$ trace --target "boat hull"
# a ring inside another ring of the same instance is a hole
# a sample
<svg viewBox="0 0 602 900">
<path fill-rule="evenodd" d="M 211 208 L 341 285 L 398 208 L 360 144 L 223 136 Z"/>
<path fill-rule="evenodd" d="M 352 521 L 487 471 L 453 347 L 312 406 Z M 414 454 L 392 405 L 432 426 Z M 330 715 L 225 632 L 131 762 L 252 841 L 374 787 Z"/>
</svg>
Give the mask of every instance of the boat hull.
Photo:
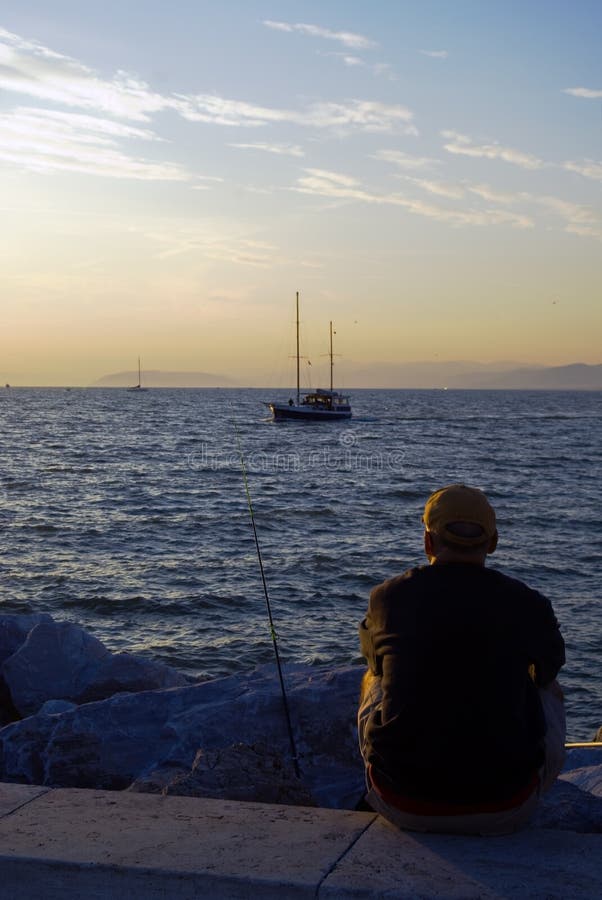
<svg viewBox="0 0 602 900">
<path fill-rule="evenodd" d="M 351 410 L 315 409 L 301 406 L 269 403 L 269 407 L 275 420 L 293 419 L 298 420 L 326 421 L 350 419 L 352 415 Z"/>
</svg>

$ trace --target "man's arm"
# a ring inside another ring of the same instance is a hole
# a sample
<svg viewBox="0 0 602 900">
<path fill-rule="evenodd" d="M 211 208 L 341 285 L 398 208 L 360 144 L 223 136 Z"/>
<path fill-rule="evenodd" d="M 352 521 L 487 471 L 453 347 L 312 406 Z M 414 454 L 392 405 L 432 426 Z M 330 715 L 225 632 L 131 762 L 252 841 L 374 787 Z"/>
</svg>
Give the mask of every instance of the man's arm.
<svg viewBox="0 0 602 900">
<path fill-rule="evenodd" d="M 370 595 L 369 604 L 367 614 L 360 624 L 359 629 L 360 645 L 362 654 L 365 658 L 369 668 L 374 675 L 382 677 L 382 661 L 377 653 L 375 636 L 378 630 L 377 622 L 379 617 L 378 610 L 381 605 L 383 585 L 379 585 L 373 589 Z"/>
<path fill-rule="evenodd" d="M 544 687 L 550 684 L 555 679 L 566 660 L 565 651 L 565 644 L 550 601 L 542 595 L 537 593 L 540 606 L 540 612 L 533 642 L 532 655 L 535 668 L 535 682 L 540 687 Z"/>
<path fill-rule="evenodd" d="M 365 658 L 369 667 L 373 674 L 379 675 L 374 647 L 369 614 L 360 622 L 359 631 L 361 653 Z"/>
</svg>

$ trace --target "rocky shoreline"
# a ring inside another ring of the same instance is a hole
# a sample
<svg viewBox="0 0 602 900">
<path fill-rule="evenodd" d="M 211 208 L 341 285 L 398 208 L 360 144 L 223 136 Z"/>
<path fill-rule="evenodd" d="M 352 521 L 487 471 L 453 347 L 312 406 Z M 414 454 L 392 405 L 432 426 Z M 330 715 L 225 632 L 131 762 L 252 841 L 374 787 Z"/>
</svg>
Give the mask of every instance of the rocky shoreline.
<svg viewBox="0 0 602 900">
<path fill-rule="evenodd" d="M 166 665 L 126 653 L 112 654 L 100 641 L 75 624 L 55 621 L 47 614 L 0 616 L 0 781 L 52 787 L 92 788 L 354 810 L 363 794 L 363 766 L 356 746 L 355 717 L 362 667 L 350 666 L 326 671 L 302 665 L 286 666 L 285 677 L 302 779 L 295 778 L 277 674 L 272 664 L 251 672 L 197 683 Z M 563 775 L 540 805 L 535 823 L 542 827 L 602 834 L 602 748 L 570 750 Z"/>
</svg>

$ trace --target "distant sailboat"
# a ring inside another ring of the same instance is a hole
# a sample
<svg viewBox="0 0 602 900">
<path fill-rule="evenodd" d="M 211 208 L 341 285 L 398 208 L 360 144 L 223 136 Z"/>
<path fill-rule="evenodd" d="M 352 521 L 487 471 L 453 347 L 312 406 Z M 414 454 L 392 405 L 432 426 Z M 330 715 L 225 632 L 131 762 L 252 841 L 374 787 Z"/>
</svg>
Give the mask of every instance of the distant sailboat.
<svg viewBox="0 0 602 900">
<path fill-rule="evenodd" d="M 142 387 L 141 380 L 141 364 L 140 357 L 138 357 L 138 383 L 134 386 L 127 388 L 128 392 L 136 392 L 145 391 L 149 389 Z"/>
</svg>

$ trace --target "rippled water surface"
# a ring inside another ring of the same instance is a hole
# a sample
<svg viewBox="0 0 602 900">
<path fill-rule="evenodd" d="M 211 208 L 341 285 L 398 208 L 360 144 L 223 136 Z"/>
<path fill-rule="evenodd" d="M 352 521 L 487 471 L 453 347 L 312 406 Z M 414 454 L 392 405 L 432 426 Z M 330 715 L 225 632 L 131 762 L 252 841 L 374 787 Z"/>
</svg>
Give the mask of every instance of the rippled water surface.
<svg viewBox="0 0 602 900">
<path fill-rule="evenodd" d="M 152 390 L 137 394 L 119 390 L 10 389 L 0 394 L 1 514 L 3 549 L 0 559 L 2 611 L 45 611 L 89 628 L 112 649 L 138 651 L 190 672 L 211 675 L 247 670 L 273 656 L 237 444 L 237 435 L 247 463 L 250 490 L 282 658 L 326 666 L 360 662 L 356 633 L 372 585 L 422 560 L 421 510 L 427 495 L 442 484 L 462 480 L 484 488 L 497 509 L 501 544 L 491 563 L 550 596 L 566 637 L 569 657 L 563 676 L 568 696 L 570 738 L 587 740 L 602 722 L 602 396 L 599 392 L 355 391 L 352 421 L 331 423 L 271 422 L 261 401 L 275 399 L 268 390 Z"/>
</svg>

